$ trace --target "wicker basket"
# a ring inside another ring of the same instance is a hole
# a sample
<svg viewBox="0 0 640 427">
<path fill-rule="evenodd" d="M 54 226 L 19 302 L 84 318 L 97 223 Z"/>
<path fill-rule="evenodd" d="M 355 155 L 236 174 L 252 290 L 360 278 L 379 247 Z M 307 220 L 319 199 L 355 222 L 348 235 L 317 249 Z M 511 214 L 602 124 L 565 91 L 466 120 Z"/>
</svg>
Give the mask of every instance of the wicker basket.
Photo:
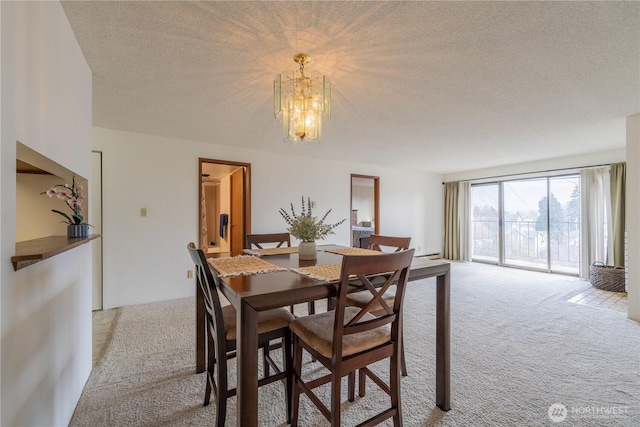
<svg viewBox="0 0 640 427">
<path fill-rule="evenodd" d="M 589 276 L 592 286 L 596 288 L 608 291 L 621 292 L 625 292 L 625 271 L 624 267 L 608 266 L 600 262 L 594 262 L 589 268 Z"/>
</svg>

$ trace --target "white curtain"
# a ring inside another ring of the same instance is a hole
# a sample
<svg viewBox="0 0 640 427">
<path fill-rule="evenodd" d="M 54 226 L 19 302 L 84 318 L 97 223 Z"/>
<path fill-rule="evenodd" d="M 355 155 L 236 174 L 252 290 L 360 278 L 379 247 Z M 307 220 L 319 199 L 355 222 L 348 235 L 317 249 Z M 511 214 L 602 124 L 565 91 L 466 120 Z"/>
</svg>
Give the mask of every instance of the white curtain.
<svg viewBox="0 0 640 427">
<path fill-rule="evenodd" d="M 471 186 L 470 182 L 460 182 L 458 189 L 458 219 L 459 227 L 460 249 L 460 260 L 465 261 L 471 261 L 471 235 L 470 228 L 471 215 L 470 211 L 471 201 Z"/>
<path fill-rule="evenodd" d="M 610 213 L 611 206 L 610 201 L 610 186 L 609 167 L 586 169 L 581 172 L 581 210 L 582 214 L 581 227 L 582 252 L 580 270 L 580 277 L 589 280 L 589 266 L 596 261 L 606 264 L 613 261 L 613 246 L 607 243 L 607 236 L 611 236 Z"/>
</svg>

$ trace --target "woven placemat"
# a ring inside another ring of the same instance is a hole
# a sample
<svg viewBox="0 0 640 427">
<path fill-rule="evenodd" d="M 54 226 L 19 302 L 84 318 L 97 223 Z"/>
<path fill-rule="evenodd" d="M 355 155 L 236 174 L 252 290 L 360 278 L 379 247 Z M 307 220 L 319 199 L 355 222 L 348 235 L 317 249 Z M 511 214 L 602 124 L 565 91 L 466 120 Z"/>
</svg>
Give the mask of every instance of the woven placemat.
<svg viewBox="0 0 640 427">
<path fill-rule="evenodd" d="M 344 255 L 379 255 L 383 252 L 362 248 L 334 248 L 336 249 L 329 248 L 324 251 Z"/>
<path fill-rule="evenodd" d="M 244 249 L 243 252 L 250 255 L 260 256 L 264 256 L 285 254 L 298 253 L 298 246 L 292 247 L 271 248 L 259 249 Z"/>
<path fill-rule="evenodd" d="M 220 277 L 230 277 L 242 275 L 246 275 L 276 271 L 282 271 L 287 269 L 265 261 L 259 257 L 247 255 L 233 257 L 213 258 L 208 259 L 209 264 L 215 269 Z"/>
<path fill-rule="evenodd" d="M 329 281 L 339 281 L 341 274 L 341 263 L 336 263 L 334 264 L 327 264 L 312 266 L 296 268 L 292 268 L 291 270 L 300 274 L 311 277 L 311 278 Z"/>
</svg>

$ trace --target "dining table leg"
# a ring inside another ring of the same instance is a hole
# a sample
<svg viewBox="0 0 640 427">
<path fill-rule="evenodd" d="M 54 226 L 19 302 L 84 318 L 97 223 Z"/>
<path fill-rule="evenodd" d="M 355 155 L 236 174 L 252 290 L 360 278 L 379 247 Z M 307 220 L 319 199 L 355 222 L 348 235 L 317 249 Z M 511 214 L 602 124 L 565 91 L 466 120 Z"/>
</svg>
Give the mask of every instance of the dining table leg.
<svg viewBox="0 0 640 427">
<path fill-rule="evenodd" d="M 436 310 L 436 405 L 444 411 L 450 411 L 450 308 L 450 272 L 448 271 L 443 275 L 437 277 Z"/>
<path fill-rule="evenodd" d="M 243 298 L 239 303 L 239 309 L 237 309 L 237 368 L 237 426 L 248 427 L 258 426 L 258 338 L 257 327 L 258 313 Z"/>
</svg>

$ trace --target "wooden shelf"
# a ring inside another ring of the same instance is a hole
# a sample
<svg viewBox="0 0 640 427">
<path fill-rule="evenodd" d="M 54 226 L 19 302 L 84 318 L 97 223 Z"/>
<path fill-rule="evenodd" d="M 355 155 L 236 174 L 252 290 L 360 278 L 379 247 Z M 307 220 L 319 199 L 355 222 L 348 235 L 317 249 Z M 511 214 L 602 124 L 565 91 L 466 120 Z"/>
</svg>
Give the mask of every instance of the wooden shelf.
<svg viewBox="0 0 640 427">
<path fill-rule="evenodd" d="M 16 255 L 11 258 L 14 269 L 16 271 L 43 260 L 64 252 L 93 240 L 101 236 L 100 234 L 92 234 L 85 238 L 69 238 L 65 236 L 50 236 L 27 241 L 17 242 L 15 251 Z"/>
</svg>

